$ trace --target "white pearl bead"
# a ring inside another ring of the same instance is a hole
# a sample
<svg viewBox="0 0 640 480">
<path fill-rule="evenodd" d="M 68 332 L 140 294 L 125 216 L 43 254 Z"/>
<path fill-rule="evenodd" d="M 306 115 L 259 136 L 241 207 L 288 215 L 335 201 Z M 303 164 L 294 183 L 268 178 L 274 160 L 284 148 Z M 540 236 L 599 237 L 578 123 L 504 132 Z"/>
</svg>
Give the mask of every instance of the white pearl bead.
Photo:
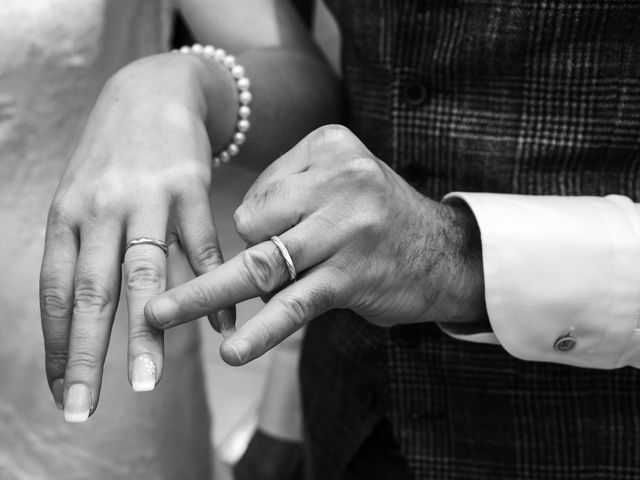
<svg viewBox="0 0 640 480">
<path fill-rule="evenodd" d="M 245 90 L 246 91 L 241 91 L 239 94 L 239 102 L 243 105 L 247 105 L 251 102 L 252 98 L 252 94 L 249 91 Z"/>
<path fill-rule="evenodd" d="M 237 79 L 237 86 L 239 90 L 244 91 L 249 89 L 250 85 L 250 80 L 246 77 L 242 77 Z"/>
<path fill-rule="evenodd" d="M 237 122 L 237 129 L 238 131 L 243 133 L 247 132 L 250 128 L 250 123 L 247 119 L 242 119 Z"/>
<path fill-rule="evenodd" d="M 232 69 L 235 65 L 235 57 L 231 55 L 227 55 L 223 61 L 223 63 L 228 69 Z"/>
<path fill-rule="evenodd" d="M 226 58 L 226 54 L 225 50 L 221 49 L 216 49 L 215 52 L 214 56 L 215 60 L 221 62 Z"/>
<path fill-rule="evenodd" d="M 236 156 L 239 152 L 239 147 L 236 145 L 232 143 L 228 145 L 227 150 L 230 156 Z"/>
<path fill-rule="evenodd" d="M 245 133 L 249 130 L 251 125 L 248 119 L 251 113 L 251 109 L 248 105 L 252 102 L 253 97 L 249 90 L 250 86 L 250 82 L 249 78 L 245 77 L 245 70 L 243 66 L 237 64 L 234 56 L 228 55 L 224 49 L 217 49 L 211 45 L 202 45 L 197 43 L 191 46 L 184 46 L 174 52 L 178 51 L 185 54 L 193 53 L 219 62 L 227 68 L 236 81 L 239 102 L 238 115 L 239 119 L 236 125 L 236 130 L 233 135 L 231 141 L 224 150 L 212 159 L 213 167 L 218 167 L 223 163 L 228 163 L 232 157 L 237 155 L 240 150 L 240 146 L 246 142 L 246 137 Z"/>
<path fill-rule="evenodd" d="M 238 112 L 238 116 L 243 119 L 245 119 L 249 117 L 251 113 L 251 110 L 249 106 L 245 105 L 241 105 L 239 108 Z"/>
<path fill-rule="evenodd" d="M 234 78 L 239 79 L 243 77 L 245 73 L 245 70 L 243 66 L 239 65 L 236 65 L 232 67 L 231 72 L 234 77 Z"/>
<path fill-rule="evenodd" d="M 203 49 L 203 56 L 204 54 L 205 58 L 212 59 L 214 58 L 215 52 L 215 48 L 211 45 L 205 45 Z"/>
<path fill-rule="evenodd" d="M 246 136 L 244 133 L 237 131 L 239 132 L 234 133 L 233 138 L 233 143 L 238 146 L 243 144 L 246 140 Z"/>
</svg>

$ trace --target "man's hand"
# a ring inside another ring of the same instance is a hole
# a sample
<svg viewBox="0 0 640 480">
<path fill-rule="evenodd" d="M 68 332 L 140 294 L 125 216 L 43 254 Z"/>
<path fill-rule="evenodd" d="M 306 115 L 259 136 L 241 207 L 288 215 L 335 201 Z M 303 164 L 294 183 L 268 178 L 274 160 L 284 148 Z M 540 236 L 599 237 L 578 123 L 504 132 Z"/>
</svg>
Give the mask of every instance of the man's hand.
<svg viewBox="0 0 640 480">
<path fill-rule="evenodd" d="M 479 252 L 479 234 L 472 215 L 465 208 L 445 205 L 422 196 L 382 162 L 375 158 L 351 132 L 340 126 L 328 126 L 316 130 L 274 163 L 258 178 L 235 213 L 236 230 L 251 247 L 215 270 L 152 299 L 145 308 L 146 317 L 155 326 L 165 329 L 257 296 L 271 296 L 265 307 L 222 344 L 221 355 L 226 362 L 235 365 L 243 364 L 261 355 L 307 322 L 331 308 L 350 308 L 370 322 L 381 326 L 428 321 L 459 322 L 472 321 L 483 316 L 484 308 L 481 259 Z M 292 284 L 281 252 L 269 238 L 278 235 L 290 253 L 299 279 Z"/>
</svg>

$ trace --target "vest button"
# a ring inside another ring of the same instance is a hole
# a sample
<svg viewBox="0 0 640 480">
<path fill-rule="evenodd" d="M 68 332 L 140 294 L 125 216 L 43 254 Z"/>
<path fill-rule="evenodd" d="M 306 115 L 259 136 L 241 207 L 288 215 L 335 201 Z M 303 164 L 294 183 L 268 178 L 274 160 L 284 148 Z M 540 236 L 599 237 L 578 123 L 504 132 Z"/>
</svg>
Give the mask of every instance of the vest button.
<svg viewBox="0 0 640 480">
<path fill-rule="evenodd" d="M 426 86 L 422 83 L 411 83 L 404 86 L 403 97 L 405 102 L 410 105 L 417 106 L 424 104 L 427 98 L 427 90 Z"/>
<path fill-rule="evenodd" d="M 557 339 L 554 344 L 554 349 L 559 352 L 563 353 L 571 351 L 575 347 L 577 343 L 573 337 L 569 336 L 562 336 Z"/>
</svg>

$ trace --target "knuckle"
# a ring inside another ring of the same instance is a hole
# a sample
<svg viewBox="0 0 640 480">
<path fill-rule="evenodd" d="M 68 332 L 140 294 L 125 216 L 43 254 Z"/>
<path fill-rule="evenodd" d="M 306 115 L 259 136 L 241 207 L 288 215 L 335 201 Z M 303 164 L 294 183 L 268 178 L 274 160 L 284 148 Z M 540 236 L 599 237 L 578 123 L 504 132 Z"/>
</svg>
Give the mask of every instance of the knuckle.
<svg viewBox="0 0 640 480">
<path fill-rule="evenodd" d="M 361 261 L 358 257 L 360 253 L 352 252 L 345 252 L 347 255 L 335 259 L 327 269 L 327 278 L 325 282 L 319 290 L 320 295 L 317 299 L 319 305 L 317 315 L 320 315 L 329 310 L 334 309 L 349 308 L 353 300 L 353 292 L 357 292 L 362 286 L 363 282 L 366 282 L 366 274 L 362 270 Z"/>
<path fill-rule="evenodd" d="M 114 297 L 104 285 L 104 282 L 98 279 L 98 277 L 84 278 L 79 281 L 76 287 L 74 299 L 74 313 L 101 313 L 112 305 L 115 301 Z"/>
<path fill-rule="evenodd" d="M 185 161 L 177 163 L 176 165 L 180 165 L 180 170 L 183 178 L 191 183 L 196 182 L 208 182 L 211 176 L 211 168 L 209 164 L 205 162 L 197 162 L 185 160 Z"/>
<path fill-rule="evenodd" d="M 386 182 L 386 176 L 378 161 L 374 158 L 363 156 L 358 156 L 349 160 L 346 165 L 347 172 L 348 172 L 352 181 L 367 185 L 377 185 Z"/>
<path fill-rule="evenodd" d="M 102 363 L 98 357 L 93 353 L 81 350 L 76 352 L 68 358 L 67 363 L 67 369 L 80 370 L 91 371 L 100 370 L 102 366 Z"/>
<path fill-rule="evenodd" d="M 41 310 L 44 317 L 49 320 L 66 319 L 70 317 L 73 311 L 70 292 L 66 292 L 64 288 L 58 285 L 47 285 L 42 288 L 40 296 L 41 302 Z"/>
<path fill-rule="evenodd" d="M 110 181 L 105 179 L 95 190 L 91 202 L 91 212 L 95 215 L 108 215 L 117 211 L 121 201 L 125 195 L 124 188 L 119 182 Z"/>
<path fill-rule="evenodd" d="M 384 220 L 384 216 L 380 214 L 378 209 L 372 209 L 361 212 L 354 221 L 354 225 L 358 232 L 364 236 L 364 238 L 375 239 L 388 232 L 388 224 Z"/>
<path fill-rule="evenodd" d="M 198 284 L 193 286 L 191 292 L 185 297 L 185 302 L 192 306 L 195 311 L 200 312 L 209 313 L 215 310 L 215 299 L 212 292 L 203 286 Z M 176 322 L 172 320 L 171 322 L 164 326 L 173 326 Z"/>
<path fill-rule="evenodd" d="M 129 342 L 132 343 L 147 344 L 151 343 L 156 342 L 161 338 L 161 331 L 158 330 L 147 324 L 148 325 L 138 325 L 130 327 L 129 334 Z"/>
<path fill-rule="evenodd" d="M 334 290 L 328 285 L 319 285 L 304 298 L 297 296 L 282 297 L 279 301 L 282 306 L 291 318 L 295 327 L 299 326 L 303 323 L 316 317 L 322 313 L 330 309 L 334 302 L 335 296 Z"/>
<path fill-rule="evenodd" d="M 257 202 L 257 206 L 261 206 L 265 204 L 270 200 L 275 198 L 280 197 L 286 196 L 287 188 L 285 180 L 281 179 L 276 179 L 265 186 L 262 192 L 259 192 L 256 196 Z"/>
<path fill-rule="evenodd" d="M 334 306 L 336 297 L 335 288 L 327 284 L 323 284 L 318 286 L 310 296 L 310 308 L 311 318 L 314 318 L 319 315 L 330 309 Z"/>
<path fill-rule="evenodd" d="M 305 319 L 310 312 L 310 306 L 308 302 L 301 298 L 296 296 L 289 296 L 287 297 L 280 298 L 278 302 L 285 312 L 285 316 L 291 323 L 291 327 L 299 324 L 304 319 Z"/>
<path fill-rule="evenodd" d="M 66 203 L 58 198 L 51 205 L 48 213 L 45 246 L 45 254 L 48 246 L 67 243 L 74 238 L 77 226 L 77 221 L 71 208 L 67 207 Z M 42 271 L 46 273 L 46 270 L 56 263 L 54 255 L 45 255 L 45 264 Z M 81 202 L 76 202 L 76 207 Z"/>
<path fill-rule="evenodd" d="M 192 255 L 192 261 L 198 272 L 200 274 L 212 269 L 222 263 L 222 253 L 219 246 L 215 243 L 211 242 L 204 245 L 198 245 Z"/>
<path fill-rule="evenodd" d="M 351 160 L 345 167 L 349 173 L 350 185 L 355 194 L 352 201 L 359 206 L 353 209 L 354 214 L 350 216 L 351 227 L 358 231 L 375 235 L 379 234 L 384 230 L 388 230 L 388 218 L 390 205 L 392 204 L 391 197 L 393 193 L 389 189 L 385 172 L 376 159 L 363 157 Z"/>
<path fill-rule="evenodd" d="M 45 360 L 47 367 L 48 371 L 58 371 L 63 370 L 66 366 L 68 358 L 67 350 L 57 349 L 48 349 L 45 354 Z"/>
<path fill-rule="evenodd" d="M 260 295 L 266 295 L 276 289 L 280 284 L 280 275 L 278 271 L 280 267 L 278 260 L 273 253 L 280 255 L 278 251 L 270 254 L 265 251 L 256 249 L 250 249 L 244 251 L 241 255 L 241 263 L 243 267 L 243 271 L 249 284 L 257 290 Z"/>
<path fill-rule="evenodd" d="M 49 228 L 56 227 L 68 228 L 73 223 L 70 205 L 66 198 L 63 194 L 55 198 L 50 207 L 48 218 Z"/>
<path fill-rule="evenodd" d="M 202 188 L 203 185 L 208 187 L 211 180 L 211 172 L 208 166 L 191 161 L 191 159 L 185 159 L 181 162 L 176 162 L 180 167 L 175 170 L 168 170 L 166 175 L 164 175 L 161 182 L 163 186 L 174 194 L 180 194 L 184 192 L 190 192 L 197 188 Z"/>
<path fill-rule="evenodd" d="M 355 136 L 347 127 L 337 124 L 330 124 L 319 128 L 315 131 L 318 136 L 318 140 L 320 144 L 340 144 L 352 140 Z"/>
<path fill-rule="evenodd" d="M 236 231 L 243 241 L 248 242 L 249 238 L 251 235 L 251 230 L 250 226 L 251 224 L 249 212 L 244 203 L 236 209 L 233 216 L 234 224 Z"/>
<path fill-rule="evenodd" d="M 160 291 L 163 287 L 164 281 L 161 269 L 153 262 L 149 259 L 143 258 L 138 258 L 129 265 L 126 271 L 126 282 L 128 291 L 144 291 L 155 292 Z"/>
</svg>

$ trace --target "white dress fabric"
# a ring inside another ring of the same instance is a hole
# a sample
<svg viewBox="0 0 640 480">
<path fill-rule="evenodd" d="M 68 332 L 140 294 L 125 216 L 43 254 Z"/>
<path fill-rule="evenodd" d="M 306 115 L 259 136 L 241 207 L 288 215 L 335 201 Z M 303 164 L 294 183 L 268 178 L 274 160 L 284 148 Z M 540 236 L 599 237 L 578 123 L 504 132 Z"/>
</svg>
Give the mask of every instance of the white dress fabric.
<svg viewBox="0 0 640 480">
<path fill-rule="evenodd" d="M 118 69 L 135 58 L 166 50 L 172 9 L 166 0 L 1 0 L 0 5 L 0 183 L 0 439 L 0 478 L 4 480 L 47 479 L 208 479 L 210 469 L 209 418 L 204 394 L 196 325 L 167 334 L 166 368 L 162 381 L 154 393 L 134 394 L 128 384 L 126 352 L 127 329 L 126 312 L 122 300 L 113 331 L 98 411 L 84 424 L 66 424 L 51 398 L 45 378 L 43 343 L 39 317 L 38 281 L 48 207 L 64 167 L 81 132 L 87 116 L 105 80 Z"/>
</svg>

